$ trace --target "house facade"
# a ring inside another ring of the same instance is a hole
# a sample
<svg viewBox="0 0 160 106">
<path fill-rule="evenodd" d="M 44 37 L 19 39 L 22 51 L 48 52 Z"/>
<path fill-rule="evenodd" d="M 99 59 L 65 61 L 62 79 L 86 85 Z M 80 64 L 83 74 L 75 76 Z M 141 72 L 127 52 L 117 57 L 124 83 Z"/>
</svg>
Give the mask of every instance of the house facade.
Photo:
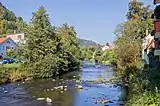
<svg viewBox="0 0 160 106">
<path fill-rule="evenodd" d="M 25 43 L 25 34 L 23 33 L 16 33 L 14 34 L 10 34 L 5 36 L 11 38 L 16 44 Z"/>
<path fill-rule="evenodd" d="M 17 45 L 12 39 L 8 37 L 3 37 L 5 38 L 0 38 L 0 57 L 3 58 L 7 57 L 7 50 L 12 49 L 14 50 L 17 46 Z"/>
</svg>

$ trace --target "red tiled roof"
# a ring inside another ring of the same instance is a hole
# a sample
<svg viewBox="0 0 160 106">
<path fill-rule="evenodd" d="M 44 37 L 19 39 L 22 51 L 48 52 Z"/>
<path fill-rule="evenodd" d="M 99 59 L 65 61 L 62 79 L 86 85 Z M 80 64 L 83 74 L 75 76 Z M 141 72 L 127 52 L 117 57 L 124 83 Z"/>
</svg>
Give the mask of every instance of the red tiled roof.
<svg viewBox="0 0 160 106">
<path fill-rule="evenodd" d="M 0 38 L 0 43 L 2 43 L 8 39 L 10 38 L 6 37 L 2 37 L 4 38 Z"/>
</svg>

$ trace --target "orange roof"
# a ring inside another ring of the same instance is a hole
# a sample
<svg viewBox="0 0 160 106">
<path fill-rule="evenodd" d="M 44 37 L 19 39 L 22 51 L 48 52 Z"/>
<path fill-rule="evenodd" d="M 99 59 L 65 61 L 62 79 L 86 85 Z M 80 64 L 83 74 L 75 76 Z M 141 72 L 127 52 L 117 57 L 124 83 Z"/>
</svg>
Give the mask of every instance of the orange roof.
<svg viewBox="0 0 160 106">
<path fill-rule="evenodd" d="M 8 39 L 8 37 L 2 37 L 4 38 L 0 38 L 0 43 L 2 43 Z"/>
</svg>

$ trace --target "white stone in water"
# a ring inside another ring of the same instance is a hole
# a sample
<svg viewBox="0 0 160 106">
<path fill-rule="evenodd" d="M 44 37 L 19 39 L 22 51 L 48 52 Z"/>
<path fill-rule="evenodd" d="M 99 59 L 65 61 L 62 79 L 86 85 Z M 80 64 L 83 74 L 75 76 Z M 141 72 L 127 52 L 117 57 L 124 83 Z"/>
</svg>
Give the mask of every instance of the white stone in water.
<svg viewBox="0 0 160 106">
<path fill-rule="evenodd" d="M 55 87 L 53 88 L 57 90 L 59 88 L 60 87 Z"/>
<path fill-rule="evenodd" d="M 59 89 L 63 90 L 61 89 L 65 88 L 63 86 L 59 86 Z"/>
<path fill-rule="evenodd" d="M 45 100 L 45 98 L 37 98 L 38 101 Z"/>
<path fill-rule="evenodd" d="M 5 89 L 4 93 L 8 93 L 7 89 L 6 91 Z"/>
<path fill-rule="evenodd" d="M 53 79 L 52 79 L 53 82 L 57 80 Z"/>
<path fill-rule="evenodd" d="M 64 91 L 67 91 L 67 88 L 65 88 Z"/>
<path fill-rule="evenodd" d="M 51 99 L 47 97 L 46 100 L 47 103 L 52 103 L 52 99 Z"/>
<path fill-rule="evenodd" d="M 64 86 L 64 88 L 67 88 L 67 86 Z"/>
<path fill-rule="evenodd" d="M 103 99 L 101 103 L 104 104 L 109 102 L 109 100 L 105 99 L 104 101 Z"/>
<path fill-rule="evenodd" d="M 76 80 L 76 83 L 80 83 L 80 80 Z"/>
<path fill-rule="evenodd" d="M 83 89 L 83 86 L 79 85 L 76 87 L 79 89 Z"/>
<path fill-rule="evenodd" d="M 60 91 L 60 93 L 63 93 L 63 91 Z"/>
</svg>

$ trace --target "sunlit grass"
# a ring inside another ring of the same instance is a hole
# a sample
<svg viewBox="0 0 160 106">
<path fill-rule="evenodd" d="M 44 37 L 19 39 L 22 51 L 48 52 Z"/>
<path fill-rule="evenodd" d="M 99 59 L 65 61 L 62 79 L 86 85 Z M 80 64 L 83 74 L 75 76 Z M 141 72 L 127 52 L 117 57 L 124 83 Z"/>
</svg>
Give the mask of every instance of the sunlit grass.
<svg viewBox="0 0 160 106">
<path fill-rule="evenodd" d="M 21 65 L 21 63 L 15 63 L 11 64 L 6 64 L 2 65 L 2 67 L 7 68 L 19 68 Z"/>
</svg>

